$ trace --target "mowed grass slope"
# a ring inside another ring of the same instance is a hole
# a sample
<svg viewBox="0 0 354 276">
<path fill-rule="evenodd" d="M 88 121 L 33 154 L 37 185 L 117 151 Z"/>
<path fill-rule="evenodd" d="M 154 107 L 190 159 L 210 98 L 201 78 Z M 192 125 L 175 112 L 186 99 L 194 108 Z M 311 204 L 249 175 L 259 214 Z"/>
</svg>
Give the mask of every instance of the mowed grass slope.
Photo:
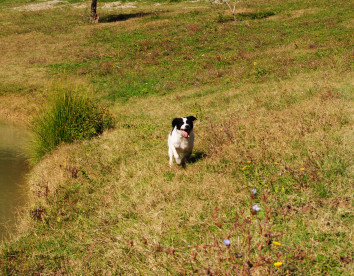
<svg viewBox="0 0 354 276">
<path fill-rule="evenodd" d="M 10 9 L 12 4 L 2 3 L 8 9 L 1 12 L 1 38 L 0 97 L 1 117 L 17 121 L 37 111 L 56 81 L 87 88 L 95 99 L 109 105 L 117 127 L 90 141 L 61 146 L 34 167 L 29 177 L 32 202 L 21 221 L 18 237 L 1 245 L 0 267 L 3 274 L 139 274 L 150 275 L 173 274 L 205 274 L 300 275 L 339 274 L 350 275 L 353 270 L 352 221 L 353 75 L 352 71 L 353 51 L 352 6 L 346 1 L 275 1 L 240 3 L 236 23 L 225 9 L 205 3 L 164 3 L 160 5 L 139 2 L 134 9 L 99 10 L 102 22 L 94 25 L 88 24 L 88 9 L 78 9 L 68 4 L 56 9 L 19 12 Z M 195 124 L 196 143 L 194 153 L 186 168 L 168 167 L 167 140 L 172 118 L 191 114 L 198 118 Z M 255 203 L 261 211 L 252 212 Z M 223 244 L 225 239 L 230 240 L 230 247 Z M 258 194 L 250 195 L 254 187 Z"/>
</svg>

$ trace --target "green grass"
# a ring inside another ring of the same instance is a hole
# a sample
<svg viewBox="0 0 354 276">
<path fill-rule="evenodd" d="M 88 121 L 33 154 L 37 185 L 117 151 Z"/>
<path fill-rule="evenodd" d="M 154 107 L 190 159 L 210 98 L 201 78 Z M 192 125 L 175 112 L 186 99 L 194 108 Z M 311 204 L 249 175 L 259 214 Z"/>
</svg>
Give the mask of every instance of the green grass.
<svg viewBox="0 0 354 276">
<path fill-rule="evenodd" d="M 33 141 L 31 145 L 30 152 L 31 158 L 34 162 L 38 162 L 45 155 L 51 152 L 63 143 L 71 143 L 81 141 L 102 134 L 105 130 L 113 127 L 113 119 L 109 113 L 105 109 L 86 97 L 80 95 L 77 89 L 72 91 L 70 88 L 59 88 L 54 91 L 49 107 L 44 110 L 33 119 L 31 130 L 33 134 Z"/>
<path fill-rule="evenodd" d="M 100 1 L 98 11 L 102 21 L 98 24 L 88 24 L 89 10 L 75 8 L 66 3 L 62 9 L 51 9 L 34 12 L 1 11 L 0 24 L 2 29 L 0 45 L 4 54 L 0 58 L 0 118 L 10 118 L 17 123 L 23 117 L 38 114 L 39 107 L 48 103 L 48 88 L 59 81 L 92 91 L 95 105 L 108 104 L 110 113 L 116 118 L 116 127 L 88 141 L 83 133 L 88 118 L 98 111 L 91 103 L 85 108 L 79 97 L 83 117 L 58 122 L 73 122 L 80 141 L 76 143 L 62 143 L 32 168 L 28 182 L 31 189 L 29 204 L 21 217 L 19 231 L 14 239 L 2 242 L 0 253 L 0 270 L 4 275 L 27 274 L 68 274 L 73 275 L 134 274 L 155 275 L 175 274 L 328 275 L 351 275 L 353 270 L 352 162 L 353 34 L 351 5 L 346 1 L 286 1 L 273 0 L 265 2 L 250 1 L 239 3 L 236 23 L 226 8 L 202 2 L 163 2 L 159 5 L 141 2 L 135 4 L 137 8 L 104 10 Z M 186 168 L 168 167 L 167 140 L 172 118 L 192 114 L 198 118 L 195 124 L 196 143 L 192 157 Z M 261 208 L 256 214 L 251 210 L 255 203 Z M 0 4 L 8 8 L 15 4 L 5 1 Z M 231 239 L 230 248 L 223 244 L 224 239 Z M 250 194 L 254 187 L 258 192 L 255 197 Z M 274 262 L 283 262 L 282 267 L 275 267 Z M 70 90 L 76 99 L 75 89 Z"/>
</svg>

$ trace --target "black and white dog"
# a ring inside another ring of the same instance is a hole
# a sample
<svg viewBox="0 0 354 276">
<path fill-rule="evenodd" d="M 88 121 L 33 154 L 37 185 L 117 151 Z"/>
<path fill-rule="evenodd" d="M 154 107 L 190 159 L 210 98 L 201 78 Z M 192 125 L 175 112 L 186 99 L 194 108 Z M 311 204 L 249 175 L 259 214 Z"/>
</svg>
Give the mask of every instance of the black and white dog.
<svg viewBox="0 0 354 276">
<path fill-rule="evenodd" d="M 172 126 L 173 128 L 169 135 L 168 139 L 169 153 L 169 163 L 171 167 L 173 163 L 173 157 L 174 157 L 178 165 L 185 165 L 186 159 L 190 157 L 193 149 L 194 140 L 193 125 L 193 121 L 197 119 L 193 116 L 186 117 L 176 118 L 172 120 Z"/>
</svg>

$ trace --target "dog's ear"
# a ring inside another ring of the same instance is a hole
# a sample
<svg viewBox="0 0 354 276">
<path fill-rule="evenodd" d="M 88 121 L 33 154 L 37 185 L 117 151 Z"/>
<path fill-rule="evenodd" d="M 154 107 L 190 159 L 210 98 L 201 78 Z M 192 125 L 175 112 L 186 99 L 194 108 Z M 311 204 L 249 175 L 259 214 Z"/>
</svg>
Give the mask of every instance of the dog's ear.
<svg viewBox="0 0 354 276">
<path fill-rule="evenodd" d="M 186 118 L 192 121 L 196 120 L 198 119 L 193 116 L 189 116 Z"/>
<path fill-rule="evenodd" d="M 172 122 L 172 128 L 174 128 L 178 123 L 178 118 L 174 118 Z"/>
</svg>

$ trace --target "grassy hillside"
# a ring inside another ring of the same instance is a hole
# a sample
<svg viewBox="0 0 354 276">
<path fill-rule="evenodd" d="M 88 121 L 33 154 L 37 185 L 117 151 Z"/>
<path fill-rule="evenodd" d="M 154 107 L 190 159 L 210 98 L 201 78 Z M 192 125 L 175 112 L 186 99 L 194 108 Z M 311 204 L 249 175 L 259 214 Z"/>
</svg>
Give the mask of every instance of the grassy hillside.
<svg viewBox="0 0 354 276">
<path fill-rule="evenodd" d="M 20 123 L 27 122 L 45 103 L 58 83 L 66 87 L 79 87 L 96 101 L 108 106 L 116 121 L 116 126 L 99 137 L 79 143 L 62 145 L 33 168 L 29 176 L 30 204 L 19 223 L 19 234 L 11 240 L 2 242 L 0 254 L 0 269 L 4 275 L 61 274 L 85 275 L 126 274 L 161 275 L 165 274 L 260 275 L 350 275 L 353 271 L 352 159 L 353 155 L 353 8 L 349 0 L 314 1 L 297 0 L 243 1 L 238 6 L 236 23 L 225 7 L 202 2 L 140 2 L 108 9 L 110 3 L 99 1 L 100 24 L 89 24 L 89 3 L 72 1 L 53 4 L 54 8 L 43 8 L 43 2 L 1 1 L 0 63 L 0 118 Z M 194 153 L 186 168 L 168 167 L 167 138 L 172 118 L 186 115 L 196 115 L 195 129 L 196 141 Z M 252 209 L 255 204 L 261 209 L 257 212 Z"/>
</svg>

